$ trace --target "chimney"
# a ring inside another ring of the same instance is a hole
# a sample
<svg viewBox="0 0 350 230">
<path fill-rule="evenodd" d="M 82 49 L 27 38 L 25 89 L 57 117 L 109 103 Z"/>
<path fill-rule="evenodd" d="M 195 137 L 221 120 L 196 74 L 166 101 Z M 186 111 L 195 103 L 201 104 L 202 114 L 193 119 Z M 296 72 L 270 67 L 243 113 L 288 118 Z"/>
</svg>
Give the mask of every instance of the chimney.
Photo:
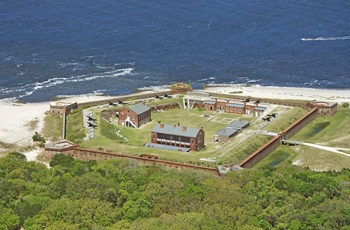
<svg viewBox="0 0 350 230">
<path fill-rule="evenodd" d="M 164 128 L 164 124 L 162 123 L 160 123 L 160 128 Z"/>
<path fill-rule="evenodd" d="M 229 100 L 226 100 L 227 104 L 229 104 Z"/>
<path fill-rule="evenodd" d="M 182 131 L 186 131 L 186 126 L 183 126 L 182 129 Z"/>
</svg>

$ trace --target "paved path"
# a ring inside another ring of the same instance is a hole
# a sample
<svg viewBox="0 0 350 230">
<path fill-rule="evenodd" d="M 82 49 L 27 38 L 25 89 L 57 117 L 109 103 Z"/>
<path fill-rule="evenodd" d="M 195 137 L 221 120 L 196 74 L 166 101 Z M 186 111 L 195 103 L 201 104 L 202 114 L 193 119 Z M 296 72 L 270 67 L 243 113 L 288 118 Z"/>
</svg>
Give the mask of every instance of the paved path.
<svg viewBox="0 0 350 230">
<path fill-rule="evenodd" d="M 349 148 L 345 148 L 331 147 L 314 144 L 308 143 L 303 143 L 304 145 L 320 149 L 336 153 L 349 157 L 350 157 L 350 154 L 347 154 L 343 152 L 339 151 L 340 150 L 350 151 L 350 149 Z"/>
</svg>

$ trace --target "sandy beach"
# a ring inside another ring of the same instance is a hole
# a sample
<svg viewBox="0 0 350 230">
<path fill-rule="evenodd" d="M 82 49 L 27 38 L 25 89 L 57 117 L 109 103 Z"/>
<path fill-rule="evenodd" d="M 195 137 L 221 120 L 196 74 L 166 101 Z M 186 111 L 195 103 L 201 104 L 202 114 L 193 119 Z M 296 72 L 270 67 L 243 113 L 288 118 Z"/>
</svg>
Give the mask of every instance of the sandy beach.
<svg viewBox="0 0 350 230">
<path fill-rule="evenodd" d="M 6 103 L 0 103 L 0 118 L 1 121 L 0 126 L 0 142 L 11 144 L 21 147 L 32 145 L 32 137 L 36 131 L 40 132 L 44 124 L 44 120 L 45 112 L 49 110 L 48 103 L 34 103 L 28 104 Z M 0 153 L 3 149 L 0 149 Z"/>
<path fill-rule="evenodd" d="M 35 103 L 21 104 L 1 102 L 0 105 L 0 121 L 0 142 L 14 145 L 20 147 L 32 146 L 32 137 L 36 131 L 40 133 L 44 123 L 45 112 L 49 111 L 49 102 Z M 231 94 L 238 92 L 238 95 L 265 98 L 287 99 L 304 100 L 331 101 L 341 103 L 346 102 L 350 103 L 350 89 L 346 90 L 326 90 L 322 89 L 300 88 L 276 87 L 267 87 L 253 86 L 247 87 L 240 85 L 231 85 L 233 86 L 219 87 L 208 87 L 205 91 Z M 80 96 L 82 97 L 77 97 L 65 99 L 62 101 L 69 101 L 84 102 L 94 100 L 102 100 L 111 97 L 101 96 Z M 0 153 L 6 151 L 0 144 Z"/>
<path fill-rule="evenodd" d="M 220 87 L 209 87 L 205 89 L 205 91 L 212 92 L 232 94 L 232 93 L 236 93 L 237 95 L 255 97 L 259 98 L 282 99 L 302 100 L 336 102 L 340 104 L 344 102 L 350 103 L 350 89 L 343 90 L 329 89 L 300 88 L 286 87 L 257 86 L 250 86 L 248 87 L 240 85 L 232 85 L 234 86 Z"/>
</svg>

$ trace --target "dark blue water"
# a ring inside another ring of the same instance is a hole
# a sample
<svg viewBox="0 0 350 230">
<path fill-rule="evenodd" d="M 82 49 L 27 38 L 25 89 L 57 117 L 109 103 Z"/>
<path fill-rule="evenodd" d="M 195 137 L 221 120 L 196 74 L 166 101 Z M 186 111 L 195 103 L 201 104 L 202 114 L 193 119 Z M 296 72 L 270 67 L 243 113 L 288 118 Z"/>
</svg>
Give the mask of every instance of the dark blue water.
<svg viewBox="0 0 350 230">
<path fill-rule="evenodd" d="M 281 0 L 261 1 L 231 0 L 205 1 L 201 0 L 185 1 L 174 1 L 62 0 L 17 0 L 1 0 L 0 5 L 0 99 L 9 98 L 17 98 L 30 102 L 48 100 L 57 95 L 73 95 L 95 93 L 104 93 L 110 95 L 118 95 L 133 92 L 137 87 L 161 85 L 182 81 L 190 83 L 197 88 L 209 83 L 247 83 L 274 86 L 290 86 L 324 88 L 350 88 L 350 1 L 344 0 L 299 0 L 293 1 Z M 300 41 L 300 38 L 306 38 L 311 40 Z"/>
</svg>

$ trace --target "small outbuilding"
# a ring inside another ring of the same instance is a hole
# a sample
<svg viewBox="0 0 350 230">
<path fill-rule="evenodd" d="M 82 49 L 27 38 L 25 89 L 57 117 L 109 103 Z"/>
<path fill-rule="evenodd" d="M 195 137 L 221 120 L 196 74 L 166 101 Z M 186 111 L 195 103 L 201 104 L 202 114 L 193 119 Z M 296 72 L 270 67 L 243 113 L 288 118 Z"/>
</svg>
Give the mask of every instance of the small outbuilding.
<svg viewBox="0 0 350 230">
<path fill-rule="evenodd" d="M 226 128 L 221 129 L 214 134 L 214 142 L 224 143 L 228 141 L 229 141 L 230 138 L 242 131 L 245 127 L 249 126 L 250 123 L 248 121 L 240 120 L 236 120 L 228 124 Z"/>
</svg>

